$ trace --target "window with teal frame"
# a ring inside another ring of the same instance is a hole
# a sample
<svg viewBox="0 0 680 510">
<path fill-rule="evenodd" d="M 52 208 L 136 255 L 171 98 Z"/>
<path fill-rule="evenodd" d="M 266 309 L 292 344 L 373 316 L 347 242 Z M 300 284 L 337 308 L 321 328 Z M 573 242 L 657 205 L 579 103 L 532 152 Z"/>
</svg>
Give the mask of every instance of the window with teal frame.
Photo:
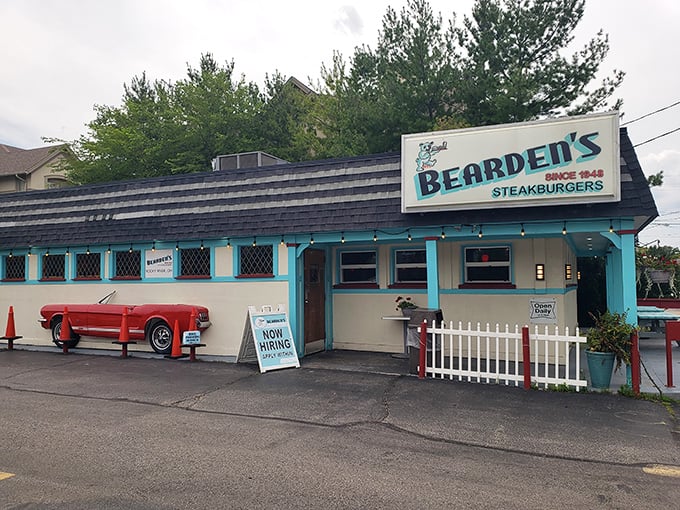
<svg viewBox="0 0 680 510">
<path fill-rule="evenodd" d="M 394 266 L 394 283 L 398 284 L 411 283 L 423 283 L 427 282 L 427 274 L 426 251 L 423 247 L 422 249 L 395 249 L 393 262 Z"/>
<path fill-rule="evenodd" d="M 511 251 L 510 246 L 476 246 L 464 248 L 464 267 L 465 283 L 511 283 Z"/>
<path fill-rule="evenodd" d="M 377 250 L 358 250 L 356 251 L 342 251 L 340 254 L 340 284 L 365 283 L 377 283 Z"/>
</svg>

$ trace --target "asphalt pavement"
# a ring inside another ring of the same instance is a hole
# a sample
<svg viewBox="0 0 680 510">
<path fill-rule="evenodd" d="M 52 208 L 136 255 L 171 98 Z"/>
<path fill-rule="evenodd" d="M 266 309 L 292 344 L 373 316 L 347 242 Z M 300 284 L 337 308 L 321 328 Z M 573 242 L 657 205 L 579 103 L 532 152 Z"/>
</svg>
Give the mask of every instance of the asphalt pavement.
<svg viewBox="0 0 680 510">
<path fill-rule="evenodd" d="M 332 351 L 303 358 L 300 368 L 281 369 L 261 374 L 257 365 L 206 361 L 170 360 L 151 355 L 136 354 L 124 360 L 117 356 L 85 353 L 77 348 L 67 355 L 55 350 L 27 350 L 15 347 L 14 351 L 0 350 L 0 387 L 11 392 L 33 392 L 104 400 L 135 402 L 204 412 L 285 420 L 330 427 L 343 427 L 361 424 L 378 424 L 431 440 L 562 459 L 574 459 L 629 465 L 666 465 L 680 477 L 680 429 L 677 418 L 680 408 L 677 401 L 655 401 L 626 397 L 613 393 L 578 393 L 530 390 L 512 387 L 418 378 L 408 374 L 407 361 L 388 354 Z"/>
</svg>

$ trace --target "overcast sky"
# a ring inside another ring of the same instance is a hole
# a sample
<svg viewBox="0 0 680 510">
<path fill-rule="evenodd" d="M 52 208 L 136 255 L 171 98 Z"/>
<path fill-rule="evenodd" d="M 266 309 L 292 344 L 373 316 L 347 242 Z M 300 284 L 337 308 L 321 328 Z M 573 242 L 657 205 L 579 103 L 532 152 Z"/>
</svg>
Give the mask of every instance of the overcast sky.
<svg viewBox="0 0 680 510">
<path fill-rule="evenodd" d="M 289 0 L 94 0 L 0 0 L 0 143 L 27 149 L 43 145 L 42 136 L 73 140 L 86 133 L 85 125 L 94 118 L 94 104 L 120 106 L 124 83 L 145 71 L 150 79 L 178 80 L 186 77 L 187 62 L 196 68 L 201 54 L 211 52 L 220 63 L 234 59 L 236 73 L 262 85 L 265 74 L 277 71 L 314 85 L 322 63 L 330 63 L 334 49 L 349 57 L 358 44 L 374 45 L 388 4 L 401 11 L 407 0 Z M 603 70 L 622 69 L 628 73 L 616 96 L 623 98 L 624 123 L 680 101 L 680 70 L 678 59 L 680 44 L 680 3 L 676 0 L 588 0 L 584 18 L 576 33 L 576 46 L 581 46 L 601 28 L 609 35 L 611 49 Z M 648 140 L 680 127 L 680 104 L 627 126 L 641 163 L 646 175 L 664 170 L 664 186 L 653 190 L 661 217 L 639 235 L 641 242 L 680 246 L 680 131 L 644 144 Z M 447 20 L 455 11 L 459 21 L 470 12 L 473 0 L 431 0 L 429 4 Z"/>
</svg>

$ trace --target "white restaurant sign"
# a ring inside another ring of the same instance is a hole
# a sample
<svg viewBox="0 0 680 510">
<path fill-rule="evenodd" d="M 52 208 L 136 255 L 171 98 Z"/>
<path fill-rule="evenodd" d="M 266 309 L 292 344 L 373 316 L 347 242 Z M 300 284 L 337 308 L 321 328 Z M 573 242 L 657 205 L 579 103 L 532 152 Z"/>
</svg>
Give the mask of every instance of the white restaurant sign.
<svg viewBox="0 0 680 510">
<path fill-rule="evenodd" d="M 402 184 L 402 213 L 447 210 L 549 205 L 620 201 L 619 133 L 617 112 L 551 120 L 406 135 L 402 136 L 401 166 Z"/>
</svg>

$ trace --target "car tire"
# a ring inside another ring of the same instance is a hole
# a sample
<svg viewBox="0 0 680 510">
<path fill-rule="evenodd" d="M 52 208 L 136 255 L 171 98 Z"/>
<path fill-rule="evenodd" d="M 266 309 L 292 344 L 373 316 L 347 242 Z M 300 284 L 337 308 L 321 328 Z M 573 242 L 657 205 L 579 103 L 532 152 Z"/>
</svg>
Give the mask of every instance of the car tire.
<svg viewBox="0 0 680 510">
<path fill-rule="evenodd" d="M 52 340 L 58 347 L 63 349 L 64 342 L 60 340 L 61 331 L 62 325 L 62 317 L 55 317 L 52 322 L 51 333 L 52 331 Z M 67 341 L 67 348 L 72 348 L 76 347 L 80 339 L 80 336 L 74 333 L 71 328 L 70 333 L 71 340 Z"/>
<path fill-rule="evenodd" d="M 148 330 L 147 339 L 153 350 L 159 354 L 170 354 L 172 349 L 173 331 L 164 321 L 158 321 L 153 323 Z"/>
</svg>

